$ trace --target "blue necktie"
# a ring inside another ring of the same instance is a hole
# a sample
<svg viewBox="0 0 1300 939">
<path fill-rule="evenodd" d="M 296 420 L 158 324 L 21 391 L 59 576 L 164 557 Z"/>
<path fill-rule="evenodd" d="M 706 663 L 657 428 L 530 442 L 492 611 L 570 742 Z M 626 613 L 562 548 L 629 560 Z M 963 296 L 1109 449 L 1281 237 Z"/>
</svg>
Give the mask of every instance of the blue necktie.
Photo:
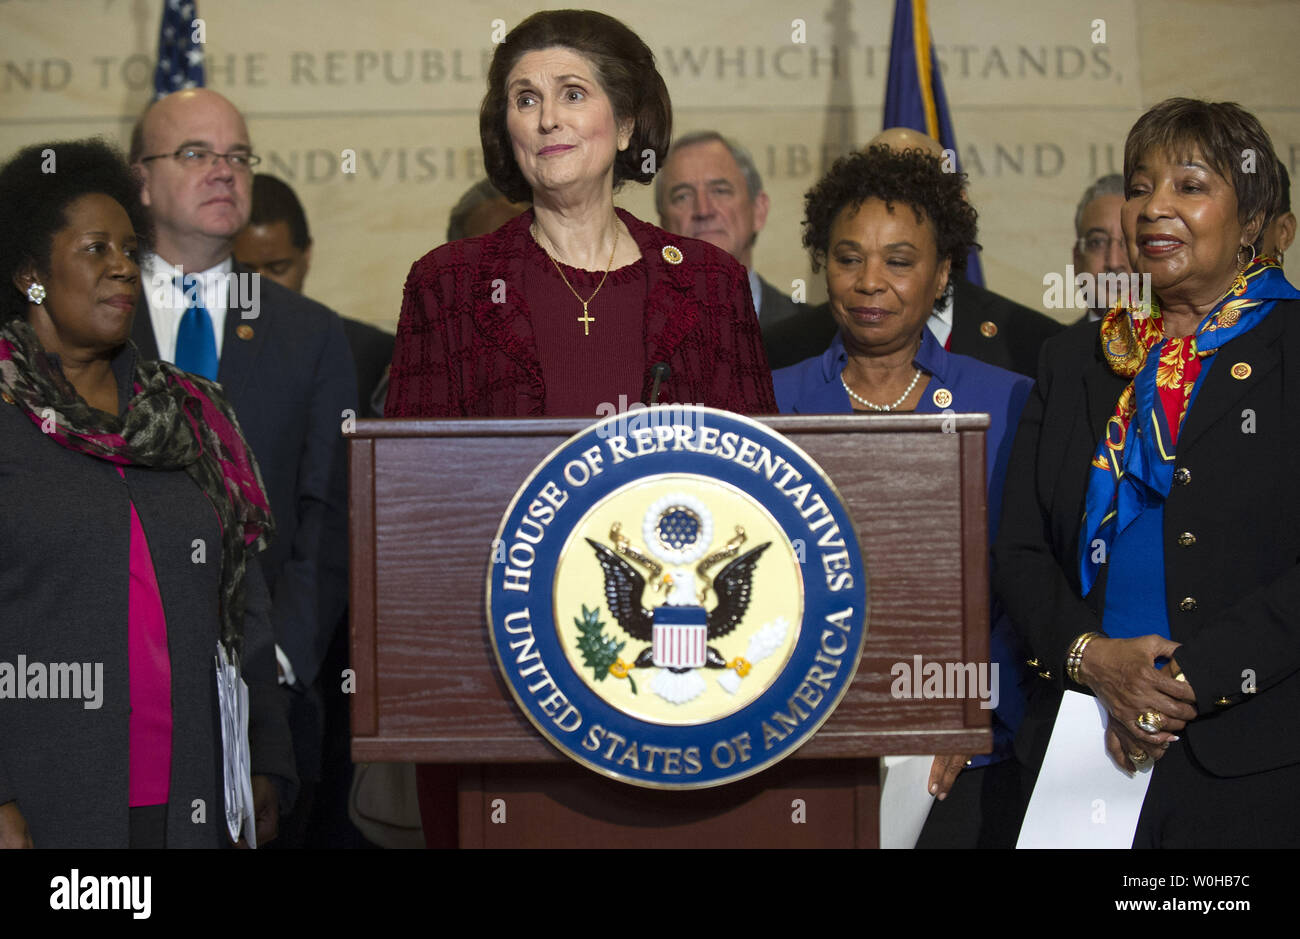
<svg viewBox="0 0 1300 939">
<path fill-rule="evenodd" d="M 178 285 L 185 293 L 188 307 L 180 322 L 176 345 L 175 365 L 182 370 L 200 375 L 213 381 L 217 379 L 219 363 L 212 320 L 209 312 L 202 304 L 199 298 L 197 278 L 189 275 L 178 279 Z"/>
</svg>

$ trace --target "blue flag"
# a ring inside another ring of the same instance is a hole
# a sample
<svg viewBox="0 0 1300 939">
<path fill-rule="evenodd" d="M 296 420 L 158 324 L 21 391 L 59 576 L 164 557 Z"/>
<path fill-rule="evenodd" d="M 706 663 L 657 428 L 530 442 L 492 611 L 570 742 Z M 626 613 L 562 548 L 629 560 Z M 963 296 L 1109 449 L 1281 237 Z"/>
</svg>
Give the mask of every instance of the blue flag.
<svg viewBox="0 0 1300 939">
<path fill-rule="evenodd" d="M 958 170 L 961 166 L 956 159 L 957 146 L 939 68 L 935 58 L 926 9 L 926 0 L 895 0 L 895 5 L 888 76 L 885 96 L 883 128 L 906 127 L 926 134 L 941 143 L 944 148 L 952 151 Z M 968 281 L 983 287 L 982 269 L 977 250 L 971 249 L 965 276 Z"/>
<path fill-rule="evenodd" d="M 158 44 L 157 63 L 154 76 L 155 100 L 180 89 L 202 87 L 205 83 L 202 26 L 197 19 L 197 4 L 188 0 L 166 0 L 163 7 Z"/>
</svg>

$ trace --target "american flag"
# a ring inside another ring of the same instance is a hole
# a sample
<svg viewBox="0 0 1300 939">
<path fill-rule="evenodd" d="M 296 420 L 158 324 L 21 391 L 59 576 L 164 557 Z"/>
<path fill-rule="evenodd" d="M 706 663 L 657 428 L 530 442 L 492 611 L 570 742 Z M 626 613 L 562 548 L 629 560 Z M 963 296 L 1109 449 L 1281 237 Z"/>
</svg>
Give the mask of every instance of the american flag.
<svg viewBox="0 0 1300 939">
<path fill-rule="evenodd" d="M 155 100 L 177 90 L 204 86 L 204 52 L 201 42 L 195 42 L 197 11 L 197 4 L 188 0 L 165 0 L 160 27 L 157 62 L 154 79 Z"/>
</svg>

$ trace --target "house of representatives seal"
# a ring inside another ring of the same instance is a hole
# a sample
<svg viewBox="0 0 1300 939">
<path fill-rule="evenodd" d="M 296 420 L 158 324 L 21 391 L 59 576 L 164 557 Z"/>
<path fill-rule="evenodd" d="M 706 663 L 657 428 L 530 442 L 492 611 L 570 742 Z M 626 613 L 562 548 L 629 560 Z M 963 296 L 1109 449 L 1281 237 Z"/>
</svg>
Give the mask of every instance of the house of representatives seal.
<svg viewBox="0 0 1300 939">
<path fill-rule="evenodd" d="M 492 646 L 512 696 L 536 728 L 566 755 L 598 772 L 638 786 L 696 789 L 723 784 L 759 771 L 792 753 L 824 723 L 852 681 L 866 632 L 867 577 L 852 520 L 826 474 L 794 444 L 754 420 L 704 407 L 666 406 L 618 415 L 594 424 L 553 452 L 519 489 L 500 526 L 490 564 L 487 599 Z"/>
</svg>

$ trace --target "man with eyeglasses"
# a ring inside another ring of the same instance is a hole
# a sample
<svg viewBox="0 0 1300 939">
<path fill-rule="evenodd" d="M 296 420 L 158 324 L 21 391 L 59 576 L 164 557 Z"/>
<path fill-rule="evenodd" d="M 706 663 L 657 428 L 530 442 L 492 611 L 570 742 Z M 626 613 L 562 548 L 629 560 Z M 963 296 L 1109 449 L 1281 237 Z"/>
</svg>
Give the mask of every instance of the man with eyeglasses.
<svg viewBox="0 0 1300 939">
<path fill-rule="evenodd" d="M 260 559 L 270 591 L 277 652 L 300 776 L 311 780 L 319 760 L 321 715 L 311 689 L 347 598 L 347 498 L 341 421 L 358 407 L 355 372 L 340 318 L 330 309 L 232 263 L 232 244 L 250 216 L 252 169 L 257 163 L 243 117 L 227 99 L 209 89 L 190 89 L 169 94 L 148 107 L 134 128 L 129 159 L 141 177 L 141 194 L 155 224 L 153 250 L 140 264 L 144 288 L 132 335 L 143 357 L 156 357 L 221 383 L 261 467 L 278 533 Z M 291 783 L 279 795 L 284 810 L 292 804 Z M 254 793 L 261 807 L 276 802 L 266 793 Z"/>
<path fill-rule="evenodd" d="M 1106 298 L 1114 299 L 1110 291 L 1101 288 L 1108 283 L 1115 283 L 1114 276 L 1108 278 L 1104 275 L 1121 275 L 1127 279 L 1131 271 L 1127 247 L 1120 225 L 1120 211 L 1125 199 L 1123 177 L 1119 174 L 1110 174 L 1102 177 L 1086 189 L 1076 211 L 1075 221 L 1076 235 L 1073 251 L 1073 263 L 1076 280 L 1088 274 L 1094 287 L 1084 295 L 1093 296 L 1095 305 L 1079 321 L 1098 322 L 1108 309 Z"/>
</svg>

